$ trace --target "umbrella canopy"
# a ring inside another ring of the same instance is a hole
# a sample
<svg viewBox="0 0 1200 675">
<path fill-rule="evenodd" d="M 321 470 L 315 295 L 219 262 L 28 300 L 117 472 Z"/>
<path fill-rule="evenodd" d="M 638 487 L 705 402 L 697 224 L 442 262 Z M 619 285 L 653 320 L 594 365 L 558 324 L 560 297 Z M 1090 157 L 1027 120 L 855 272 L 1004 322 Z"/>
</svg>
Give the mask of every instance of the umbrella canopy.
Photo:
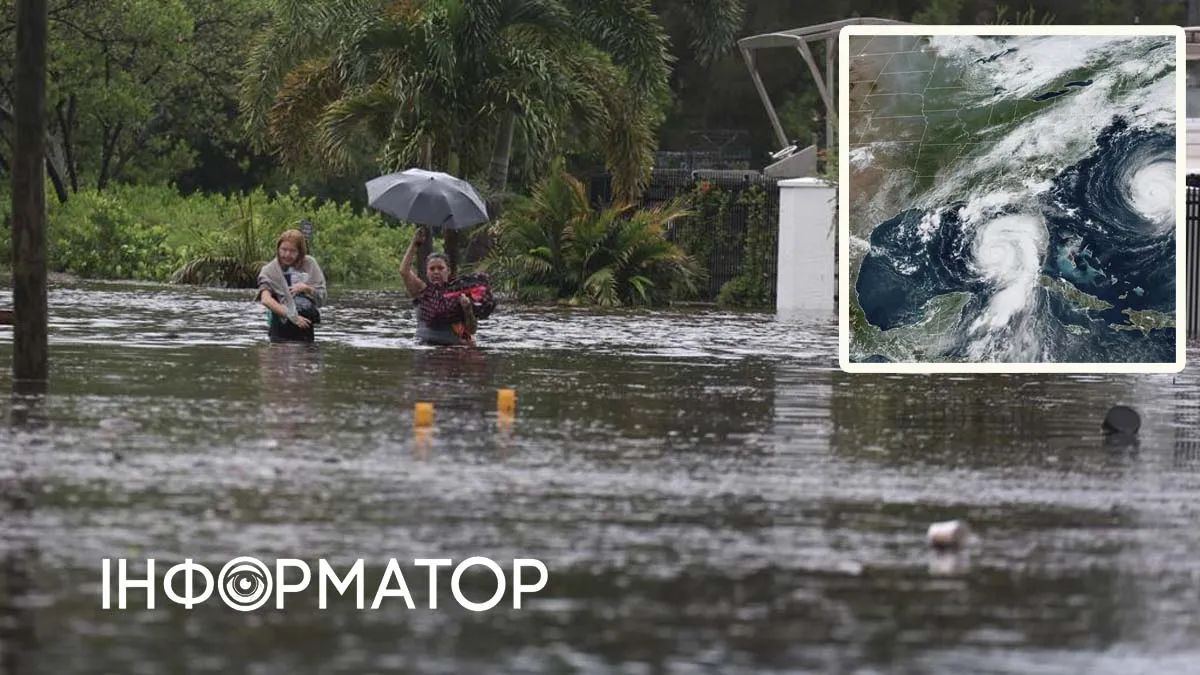
<svg viewBox="0 0 1200 675">
<path fill-rule="evenodd" d="M 445 173 L 414 169 L 386 175 L 371 180 L 366 183 L 370 207 L 399 219 L 418 224 L 449 229 L 463 229 L 488 220 L 487 209 L 483 199 L 468 182 Z"/>
</svg>

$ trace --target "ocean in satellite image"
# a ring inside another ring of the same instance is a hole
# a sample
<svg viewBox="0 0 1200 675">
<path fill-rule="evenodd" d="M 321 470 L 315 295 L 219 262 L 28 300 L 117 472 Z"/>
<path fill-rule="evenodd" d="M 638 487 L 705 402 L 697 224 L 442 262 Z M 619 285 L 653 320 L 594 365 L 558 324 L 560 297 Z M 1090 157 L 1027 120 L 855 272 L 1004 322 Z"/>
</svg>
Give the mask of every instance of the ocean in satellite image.
<svg viewBox="0 0 1200 675">
<path fill-rule="evenodd" d="M 850 36 L 849 90 L 850 359 L 857 362 L 1172 363 L 1176 360 L 1176 50 L 1173 36 L 892 36 Z"/>
</svg>

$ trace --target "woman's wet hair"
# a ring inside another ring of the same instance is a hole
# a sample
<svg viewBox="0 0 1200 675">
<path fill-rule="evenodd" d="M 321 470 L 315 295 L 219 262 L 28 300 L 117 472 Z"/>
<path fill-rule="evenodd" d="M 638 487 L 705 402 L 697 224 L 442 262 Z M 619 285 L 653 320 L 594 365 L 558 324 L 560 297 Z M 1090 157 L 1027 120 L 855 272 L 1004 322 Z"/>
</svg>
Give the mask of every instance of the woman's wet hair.
<svg viewBox="0 0 1200 675">
<path fill-rule="evenodd" d="M 436 259 L 441 259 L 449 268 L 449 260 L 446 254 L 439 252 L 431 252 L 426 258 L 426 265 L 427 267 L 430 261 Z"/>
<path fill-rule="evenodd" d="M 298 254 L 295 265 L 301 263 L 307 255 L 307 240 L 303 233 L 297 229 L 290 229 L 281 233 L 278 238 L 276 244 L 277 256 L 279 246 L 286 241 L 294 246 L 298 250 Z"/>
</svg>

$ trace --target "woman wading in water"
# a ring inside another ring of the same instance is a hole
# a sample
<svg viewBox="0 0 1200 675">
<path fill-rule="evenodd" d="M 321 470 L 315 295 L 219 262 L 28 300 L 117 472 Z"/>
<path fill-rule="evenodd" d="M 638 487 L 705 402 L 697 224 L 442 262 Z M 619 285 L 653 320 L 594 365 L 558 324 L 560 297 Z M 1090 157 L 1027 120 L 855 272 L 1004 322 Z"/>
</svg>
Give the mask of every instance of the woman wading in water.
<svg viewBox="0 0 1200 675">
<path fill-rule="evenodd" d="M 307 254 L 307 240 L 299 230 L 291 229 L 281 233 L 277 241 L 276 258 L 262 268 L 258 276 L 259 300 L 269 311 L 269 337 L 272 342 L 293 341 L 310 342 L 314 340 L 314 324 L 320 322 L 319 307 L 324 303 L 326 296 L 326 284 L 324 275 L 316 260 Z"/>
<path fill-rule="evenodd" d="M 426 261 L 426 282 L 413 271 L 413 262 L 417 249 L 429 236 L 425 228 L 419 228 L 408 248 L 401 263 L 401 272 L 406 288 L 416 307 L 417 322 L 416 339 L 424 344 L 441 345 L 475 345 L 474 336 L 477 329 L 477 322 L 471 300 L 467 295 L 455 293 L 448 288 L 452 280 L 447 257 L 441 253 L 430 254 Z"/>
</svg>

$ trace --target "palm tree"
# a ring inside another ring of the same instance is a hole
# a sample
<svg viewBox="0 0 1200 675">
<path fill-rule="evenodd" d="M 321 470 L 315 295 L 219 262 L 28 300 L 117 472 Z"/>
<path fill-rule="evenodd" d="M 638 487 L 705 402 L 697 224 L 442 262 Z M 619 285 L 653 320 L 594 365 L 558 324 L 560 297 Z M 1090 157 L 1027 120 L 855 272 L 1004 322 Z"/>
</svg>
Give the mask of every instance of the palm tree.
<svg viewBox="0 0 1200 675">
<path fill-rule="evenodd" d="M 627 199 L 637 194 L 649 176 L 656 128 L 667 100 L 668 53 L 666 36 L 646 0 L 371 0 L 276 0 L 272 22 L 253 46 L 242 84 L 242 104 L 250 133 L 290 165 L 313 163 L 340 169 L 375 163 L 389 169 L 413 164 L 469 175 L 488 171 L 492 190 L 504 189 L 515 136 L 535 161 L 545 161 L 567 146 L 599 150 L 614 175 L 614 192 Z"/>
<path fill-rule="evenodd" d="M 540 182 L 530 199 L 520 202 L 490 228 L 496 244 L 482 266 L 522 299 L 563 300 L 603 305 L 654 304 L 667 300 L 675 290 L 693 292 L 702 273 L 694 260 L 665 238 L 666 228 L 675 220 L 689 214 L 682 201 L 670 202 L 654 209 L 636 210 L 628 206 L 615 206 L 596 211 L 591 210 L 584 185 L 557 166 Z"/>
</svg>

